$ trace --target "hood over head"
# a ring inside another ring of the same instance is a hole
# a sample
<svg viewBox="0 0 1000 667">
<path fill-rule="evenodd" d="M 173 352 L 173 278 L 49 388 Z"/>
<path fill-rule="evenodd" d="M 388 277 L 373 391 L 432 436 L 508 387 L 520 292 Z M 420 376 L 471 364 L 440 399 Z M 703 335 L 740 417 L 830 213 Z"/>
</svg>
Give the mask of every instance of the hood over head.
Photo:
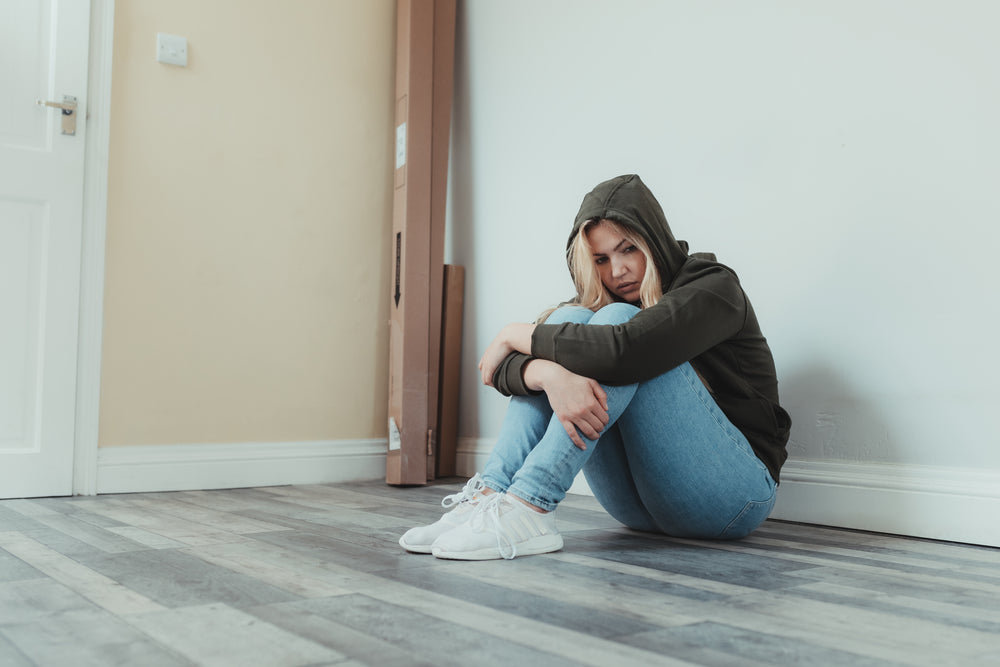
<svg viewBox="0 0 1000 667">
<path fill-rule="evenodd" d="M 668 287 L 688 257 L 688 247 L 686 242 L 675 239 L 660 205 L 652 193 L 637 174 L 621 176 L 602 182 L 584 197 L 567 244 L 568 250 L 585 222 L 592 219 L 610 219 L 632 230 L 646 241 L 659 273 L 664 289 Z"/>
</svg>

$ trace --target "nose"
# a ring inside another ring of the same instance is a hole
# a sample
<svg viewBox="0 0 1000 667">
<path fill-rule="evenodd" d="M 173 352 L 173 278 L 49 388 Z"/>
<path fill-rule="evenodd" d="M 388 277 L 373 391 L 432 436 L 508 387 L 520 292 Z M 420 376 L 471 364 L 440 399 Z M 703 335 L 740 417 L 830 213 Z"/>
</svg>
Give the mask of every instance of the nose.
<svg viewBox="0 0 1000 667">
<path fill-rule="evenodd" d="M 625 262 L 612 258 L 611 262 L 612 264 L 612 276 L 616 278 L 624 276 L 627 271 L 627 267 Z"/>
</svg>

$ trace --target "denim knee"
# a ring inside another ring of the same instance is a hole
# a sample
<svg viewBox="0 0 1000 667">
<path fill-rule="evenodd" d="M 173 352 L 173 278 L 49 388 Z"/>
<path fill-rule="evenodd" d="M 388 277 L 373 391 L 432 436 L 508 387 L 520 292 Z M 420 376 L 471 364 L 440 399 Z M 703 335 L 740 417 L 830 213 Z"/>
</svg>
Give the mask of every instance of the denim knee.
<svg viewBox="0 0 1000 667">
<path fill-rule="evenodd" d="M 576 305 L 565 305 L 554 310 L 544 321 L 545 324 L 580 323 L 586 323 L 594 316 L 594 312 L 582 306 Z"/>
<path fill-rule="evenodd" d="M 607 305 L 598 310 L 589 321 L 590 324 L 620 324 L 630 320 L 640 310 L 638 307 L 628 303 L 616 302 Z"/>
</svg>

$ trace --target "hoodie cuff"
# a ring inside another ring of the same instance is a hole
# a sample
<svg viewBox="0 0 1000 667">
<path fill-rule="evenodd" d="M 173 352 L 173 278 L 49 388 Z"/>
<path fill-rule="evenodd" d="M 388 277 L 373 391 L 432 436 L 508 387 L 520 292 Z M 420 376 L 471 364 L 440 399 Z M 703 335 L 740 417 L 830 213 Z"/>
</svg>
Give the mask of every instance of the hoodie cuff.
<svg viewBox="0 0 1000 667">
<path fill-rule="evenodd" d="M 517 395 L 523 396 L 540 394 L 543 392 L 530 390 L 525 383 L 523 375 L 525 365 L 535 357 L 516 352 L 507 356 L 494 373 L 493 382 L 494 387 L 502 394 L 506 396 Z"/>
</svg>

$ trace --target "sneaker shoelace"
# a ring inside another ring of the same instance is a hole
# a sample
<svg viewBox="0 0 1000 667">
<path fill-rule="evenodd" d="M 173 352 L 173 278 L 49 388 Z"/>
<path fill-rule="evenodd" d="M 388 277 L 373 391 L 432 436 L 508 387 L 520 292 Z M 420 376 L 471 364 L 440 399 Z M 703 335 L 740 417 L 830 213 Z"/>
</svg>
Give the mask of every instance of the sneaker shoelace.
<svg viewBox="0 0 1000 667">
<path fill-rule="evenodd" d="M 461 503 L 465 502 L 472 501 L 475 497 L 484 487 L 484 483 L 479 473 L 476 473 L 465 485 L 463 489 L 457 493 L 449 495 L 442 499 L 441 504 L 446 509 L 451 508 Z"/>
<path fill-rule="evenodd" d="M 504 501 L 511 503 L 505 497 L 505 493 L 494 493 L 486 497 L 476 509 L 476 513 L 470 521 L 470 526 L 477 530 L 485 530 L 490 531 L 496 536 L 498 552 L 505 559 L 514 559 L 518 553 L 515 541 L 503 528 L 501 522 L 501 505 Z"/>
</svg>

